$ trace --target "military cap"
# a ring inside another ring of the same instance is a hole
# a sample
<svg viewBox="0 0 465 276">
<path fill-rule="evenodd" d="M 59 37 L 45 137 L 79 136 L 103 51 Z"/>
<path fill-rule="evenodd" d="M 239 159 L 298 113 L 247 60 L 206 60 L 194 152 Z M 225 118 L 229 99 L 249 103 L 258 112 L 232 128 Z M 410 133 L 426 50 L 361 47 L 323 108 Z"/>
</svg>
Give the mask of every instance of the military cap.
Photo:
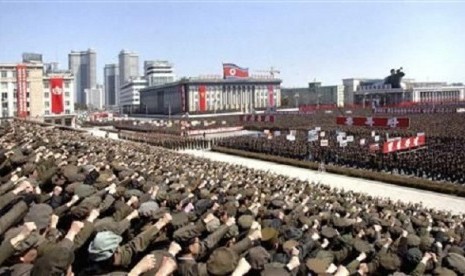
<svg viewBox="0 0 465 276">
<path fill-rule="evenodd" d="M 286 203 L 282 200 L 276 199 L 271 201 L 271 206 L 277 208 L 282 208 L 285 204 Z"/>
<path fill-rule="evenodd" d="M 47 204 L 35 204 L 30 207 L 29 211 L 24 218 L 24 222 L 34 222 L 36 225 L 38 230 L 40 230 L 44 229 L 48 227 L 50 222 L 51 216 L 53 214 L 53 210 L 51 206 Z"/>
<path fill-rule="evenodd" d="M 180 212 L 172 214 L 172 219 L 171 223 L 175 229 L 181 228 L 189 223 L 189 219 L 187 214 L 184 212 Z"/>
<path fill-rule="evenodd" d="M 277 241 L 278 235 L 278 231 L 275 229 L 270 227 L 266 227 L 261 230 L 262 238 L 260 239 L 264 242 L 274 243 Z"/>
<path fill-rule="evenodd" d="M 448 253 L 448 254 L 445 258 L 445 263 L 447 267 L 453 270 L 454 270 L 454 272 L 461 274 L 459 275 L 464 275 L 465 273 L 465 257 L 456 253 Z"/>
<path fill-rule="evenodd" d="M 327 269 L 328 269 L 331 264 L 332 263 L 327 260 L 315 258 L 310 258 L 305 263 L 307 268 L 311 273 L 320 274 L 325 274 Z"/>
<path fill-rule="evenodd" d="M 420 238 L 420 243 L 419 248 L 423 251 L 429 251 L 431 248 L 431 246 L 434 242 L 434 238 L 425 235 Z"/>
<path fill-rule="evenodd" d="M 421 216 L 417 217 L 413 217 L 412 215 L 411 220 L 412 224 L 417 227 L 426 227 L 430 224 L 429 223 L 425 218 Z"/>
<path fill-rule="evenodd" d="M 437 232 L 435 236 L 435 240 L 440 242 L 443 243 L 447 242 L 449 238 L 448 237 L 447 233 L 439 231 L 440 232 Z"/>
<path fill-rule="evenodd" d="M 337 236 L 337 232 L 334 228 L 325 226 L 321 229 L 321 235 L 325 237 L 326 238 L 335 238 L 333 237 Z"/>
<path fill-rule="evenodd" d="M 207 270 L 210 275 L 214 275 L 218 276 L 225 275 L 230 275 L 234 271 L 236 267 L 239 262 L 239 257 L 237 253 L 233 250 L 225 247 L 221 247 L 213 251 L 209 258 L 207 262 Z"/>
<path fill-rule="evenodd" d="M 420 237 L 417 237 L 419 236 L 413 234 L 409 234 L 407 237 L 407 244 L 412 247 L 416 247 L 420 245 L 421 241 Z"/>
<path fill-rule="evenodd" d="M 420 249 L 419 249 L 415 247 L 408 249 L 406 256 L 406 260 L 411 264 L 414 265 L 418 264 L 421 260 L 423 255 Z"/>
<path fill-rule="evenodd" d="M 335 217 L 333 217 L 332 220 L 334 226 L 338 228 L 342 228 L 347 227 L 351 225 L 352 225 L 351 221 L 345 218 Z"/>
<path fill-rule="evenodd" d="M 463 256 L 465 255 L 465 250 L 461 247 L 454 245 L 450 247 L 449 252 L 450 253 L 455 253 L 460 255 Z"/>
<path fill-rule="evenodd" d="M 380 266 L 389 271 L 394 271 L 398 269 L 400 267 L 401 263 L 401 262 L 398 256 L 392 253 L 380 253 Z"/>
<path fill-rule="evenodd" d="M 196 202 L 195 203 L 195 210 L 196 214 L 200 216 L 201 215 L 203 214 L 213 206 L 213 202 L 209 199 L 201 199 Z"/>
<path fill-rule="evenodd" d="M 96 191 L 94 187 L 89 185 L 83 184 L 78 184 L 80 185 L 76 185 L 74 189 L 74 194 L 78 196 L 80 197 L 78 198 L 85 198 L 95 193 Z"/>
<path fill-rule="evenodd" d="M 250 229 L 251 226 L 254 221 L 254 217 L 250 215 L 241 215 L 238 220 L 238 224 L 242 229 L 246 230 Z"/>
<path fill-rule="evenodd" d="M 295 247 L 299 245 L 299 244 L 300 243 L 295 240 L 287 240 L 283 245 L 283 249 L 289 252 Z"/>
<path fill-rule="evenodd" d="M 365 253 L 370 252 L 373 248 L 373 246 L 367 242 L 363 240 L 356 238 L 358 239 L 355 239 L 353 246 L 356 251 L 361 253 Z"/>
<path fill-rule="evenodd" d="M 390 226 L 389 231 L 394 237 L 398 237 L 402 235 L 404 229 L 403 228 L 398 226 L 393 226 L 395 227 L 391 227 Z"/>
<path fill-rule="evenodd" d="M 434 269 L 432 275 L 437 276 L 455 276 L 457 275 L 454 271 L 444 267 L 438 267 Z"/>
<path fill-rule="evenodd" d="M 271 256 L 268 251 L 264 248 L 260 246 L 255 246 L 257 247 L 250 248 L 247 253 L 246 258 L 247 261 L 250 265 L 252 269 L 257 270 L 261 270 L 264 268 L 265 264 L 269 263 L 271 260 Z"/>
<path fill-rule="evenodd" d="M 32 270 L 31 275 L 43 276 L 48 275 L 62 275 L 66 274 L 68 267 L 73 264 L 74 260 L 74 251 L 62 246 L 57 245 L 52 248 L 48 250 L 45 254 L 39 257 L 35 262 Z"/>
<path fill-rule="evenodd" d="M 188 246 L 190 242 L 192 242 L 193 238 L 200 237 L 201 233 L 201 231 L 194 225 L 187 225 L 183 227 L 176 230 L 173 234 L 173 239 L 177 242 L 182 245 Z"/>
</svg>

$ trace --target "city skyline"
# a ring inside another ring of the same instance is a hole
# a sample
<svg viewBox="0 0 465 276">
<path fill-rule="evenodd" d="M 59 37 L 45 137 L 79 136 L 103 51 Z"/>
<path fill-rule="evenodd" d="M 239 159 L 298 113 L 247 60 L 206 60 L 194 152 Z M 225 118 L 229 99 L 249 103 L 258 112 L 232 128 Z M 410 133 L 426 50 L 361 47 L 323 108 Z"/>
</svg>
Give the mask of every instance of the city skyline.
<svg viewBox="0 0 465 276">
<path fill-rule="evenodd" d="M 214 74 L 221 74 L 221 62 L 232 62 L 250 69 L 251 74 L 273 66 L 281 71 L 280 77 L 285 87 L 307 86 L 309 82 L 316 80 L 328 84 L 340 84 L 343 78 L 359 77 L 380 78 L 387 76 L 391 68 L 404 67 L 407 77 L 422 81 L 432 81 L 465 82 L 465 52 L 461 49 L 465 42 L 463 10 L 465 3 L 451 2 L 442 3 L 396 2 L 392 3 L 336 2 L 327 3 L 313 2 L 257 2 L 253 3 L 209 2 L 138 2 L 134 3 L 112 2 L 83 3 L 69 2 L 30 2 L 24 3 L 0 2 L 4 14 L 0 18 L 0 62 L 20 62 L 22 52 L 34 52 L 43 53 L 45 62 L 58 61 L 61 68 L 66 68 L 68 53 L 73 50 L 82 51 L 92 47 L 97 53 L 97 82 L 103 83 L 103 69 L 105 64 L 118 63 L 118 55 L 122 48 L 139 54 L 139 72 L 143 72 L 142 65 L 145 60 L 168 60 L 174 64 L 178 77 Z M 20 17 L 24 20 L 14 20 Z"/>
</svg>

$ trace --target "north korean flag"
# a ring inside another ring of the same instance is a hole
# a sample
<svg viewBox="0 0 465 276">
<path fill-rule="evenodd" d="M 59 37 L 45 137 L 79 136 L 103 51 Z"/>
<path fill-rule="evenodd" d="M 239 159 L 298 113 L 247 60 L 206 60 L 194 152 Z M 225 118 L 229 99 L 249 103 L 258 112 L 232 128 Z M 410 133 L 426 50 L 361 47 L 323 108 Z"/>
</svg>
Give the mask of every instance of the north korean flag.
<svg viewBox="0 0 465 276">
<path fill-rule="evenodd" d="M 248 68 L 243 68 L 231 63 L 224 63 L 223 66 L 223 74 L 225 79 L 230 78 L 248 78 L 249 76 Z"/>
</svg>

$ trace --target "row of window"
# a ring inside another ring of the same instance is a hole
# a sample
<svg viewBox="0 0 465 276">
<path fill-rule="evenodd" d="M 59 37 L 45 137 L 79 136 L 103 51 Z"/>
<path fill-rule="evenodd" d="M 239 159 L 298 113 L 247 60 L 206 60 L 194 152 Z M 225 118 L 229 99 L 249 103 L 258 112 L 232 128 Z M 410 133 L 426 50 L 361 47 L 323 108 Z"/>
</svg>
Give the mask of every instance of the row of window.
<svg viewBox="0 0 465 276">
<path fill-rule="evenodd" d="M 0 87 L 0 88 L 4 89 L 8 89 L 8 82 L 1 82 Z M 65 81 L 64 84 L 64 88 L 69 88 L 70 86 L 70 81 Z M 49 87 L 49 82 L 45 81 L 47 82 L 42 83 L 44 84 L 44 88 L 48 89 L 50 86 Z M 10 82 L 12 83 L 14 88 L 17 88 L 17 82 Z M 27 88 L 30 88 L 30 82 L 27 82 Z"/>
</svg>

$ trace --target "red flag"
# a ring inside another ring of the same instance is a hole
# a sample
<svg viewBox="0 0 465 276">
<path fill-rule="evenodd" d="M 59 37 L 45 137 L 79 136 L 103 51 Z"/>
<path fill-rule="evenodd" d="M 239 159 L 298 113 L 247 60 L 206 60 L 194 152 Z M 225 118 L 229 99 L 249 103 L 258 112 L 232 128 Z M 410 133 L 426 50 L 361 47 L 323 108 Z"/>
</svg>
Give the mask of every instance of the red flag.
<svg viewBox="0 0 465 276">
<path fill-rule="evenodd" d="M 200 85 L 199 88 L 198 93 L 199 91 L 199 110 L 202 112 L 206 111 L 206 89 L 205 85 Z"/>
<path fill-rule="evenodd" d="M 51 78 L 50 79 L 51 99 L 51 112 L 56 114 L 60 114 L 63 113 L 64 109 L 63 102 L 63 78 L 59 77 L 53 77 Z"/>
<path fill-rule="evenodd" d="M 249 76 L 248 68 L 242 68 L 234 64 L 230 63 L 226 63 L 224 64 L 223 65 L 223 74 L 225 79 L 228 78 L 248 78 Z"/>
</svg>

